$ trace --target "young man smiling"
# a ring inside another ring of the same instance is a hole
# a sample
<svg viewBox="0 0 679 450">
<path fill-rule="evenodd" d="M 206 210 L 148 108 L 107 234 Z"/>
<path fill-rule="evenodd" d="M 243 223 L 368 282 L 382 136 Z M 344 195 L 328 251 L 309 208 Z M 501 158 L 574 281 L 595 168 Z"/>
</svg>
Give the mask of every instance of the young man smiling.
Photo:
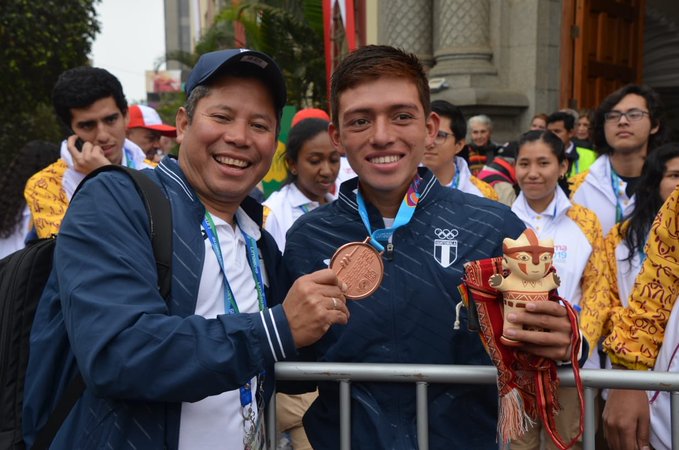
<svg viewBox="0 0 679 450">
<path fill-rule="evenodd" d="M 58 232 L 71 198 L 77 186 L 87 174 L 104 165 L 121 164 L 136 169 L 151 168 L 143 151 L 134 143 L 126 138 L 126 128 L 128 121 L 128 106 L 120 83 L 117 78 L 104 69 L 89 67 L 80 67 L 68 70 L 61 74 L 53 90 L 53 104 L 57 115 L 65 129 L 69 130 L 70 137 L 62 142 L 60 160 L 35 174 L 27 183 L 24 193 L 38 237 L 47 237 Z"/>
<path fill-rule="evenodd" d="M 64 387 L 78 370 L 87 387 L 56 436 L 51 448 L 226 449 L 246 448 L 256 450 L 263 449 L 263 408 L 273 389 L 273 362 L 295 356 L 297 348 L 313 344 L 333 323 L 345 324 L 348 318 L 343 291 L 334 273 L 328 269 L 300 278 L 288 289 L 275 240 L 261 228 L 262 207 L 247 195 L 269 170 L 276 147 L 282 109 L 286 101 L 284 78 L 276 63 L 263 53 L 238 49 L 203 54 L 186 82 L 187 102 L 177 113 L 177 138 L 180 144 L 179 161 L 167 156 L 154 170 L 144 172 L 165 191 L 172 207 L 172 287 L 167 302 L 159 293 L 146 211 L 132 181 L 122 173 L 106 172 L 86 183 L 69 208 L 56 244 L 53 273 L 36 312 L 26 382 L 23 421 L 26 442 L 30 446 Z"/>
<path fill-rule="evenodd" d="M 438 364 L 490 364 L 478 334 L 466 332 L 466 315 L 463 311 L 461 330 L 454 330 L 456 305 L 461 301 L 456 287 L 461 281 L 464 262 L 501 255 L 503 238 L 519 236 L 525 226 L 505 205 L 442 186 L 426 168 L 417 169 L 426 148 L 433 144 L 439 130 L 439 116 L 430 111 L 428 83 L 418 58 L 388 46 L 367 46 L 347 56 L 332 75 L 330 136 L 335 144 L 345 152 L 358 177 L 342 184 L 338 200 L 301 217 L 289 230 L 283 262 L 294 278 L 326 267 L 337 247 L 372 236 L 371 242 L 381 254 L 385 275 L 379 288 L 363 300 L 347 303 L 351 316 L 347 326 L 335 326 L 309 350 L 321 362 L 347 362 Z M 495 387 L 433 384 L 429 388 L 429 444 L 432 449 L 468 448 L 496 450 L 497 391 Z M 353 382 L 352 386 L 351 419 L 351 449 L 418 448 L 415 414 L 415 388 L 410 384 Z M 523 350 L 556 359 L 566 359 L 570 338 L 570 327 L 564 308 L 552 302 L 543 302 L 534 309 L 511 318 L 520 324 L 546 324 L 551 333 L 519 331 L 515 338 L 523 342 Z M 339 399 L 337 382 L 318 382 L 319 396 L 305 416 L 304 425 L 312 447 L 318 450 L 339 448 Z"/>
</svg>

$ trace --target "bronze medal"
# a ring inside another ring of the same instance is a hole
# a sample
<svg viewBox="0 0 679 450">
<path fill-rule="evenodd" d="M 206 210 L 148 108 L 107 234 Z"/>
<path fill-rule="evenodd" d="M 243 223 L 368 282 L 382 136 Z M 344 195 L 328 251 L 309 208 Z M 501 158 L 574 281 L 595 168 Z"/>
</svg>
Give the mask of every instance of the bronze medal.
<svg viewBox="0 0 679 450">
<path fill-rule="evenodd" d="M 340 247 L 333 256 L 330 262 L 330 267 L 336 274 L 340 280 L 347 284 L 348 289 L 345 295 L 347 299 L 356 300 L 360 300 L 374 293 L 378 288 L 381 283 L 383 277 L 384 271 L 383 263 L 380 254 L 368 243 L 370 239 L 369 236 L 365 241 L 348 243 Z"/>
</svg>

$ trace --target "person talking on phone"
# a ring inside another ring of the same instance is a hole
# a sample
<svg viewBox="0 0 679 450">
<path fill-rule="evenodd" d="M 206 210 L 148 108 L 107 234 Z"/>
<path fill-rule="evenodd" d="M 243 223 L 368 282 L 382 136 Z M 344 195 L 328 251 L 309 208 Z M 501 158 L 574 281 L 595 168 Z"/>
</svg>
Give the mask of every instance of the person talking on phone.
<svg viewBox="0 0 679 450">
<path fill-rule="evenodd" d="M 24 195 L 32 216 L 38 237 L 47 237 L 58 232 L 72 195 L 82 179 L 93 170 L 108 164 L 119 164 L 136 169 L 154 167 L 140 147 L 125 137 L 129 120 L 128 107 L 121 84 L 117 78 L 104 69 L 91 67 L 77 67 L 61 73 L 53 90 L 52 99 L 56 114 L 70 136 L 62 142 L 58 161 L 33 175 L 26 184 Z"/>
</svg>

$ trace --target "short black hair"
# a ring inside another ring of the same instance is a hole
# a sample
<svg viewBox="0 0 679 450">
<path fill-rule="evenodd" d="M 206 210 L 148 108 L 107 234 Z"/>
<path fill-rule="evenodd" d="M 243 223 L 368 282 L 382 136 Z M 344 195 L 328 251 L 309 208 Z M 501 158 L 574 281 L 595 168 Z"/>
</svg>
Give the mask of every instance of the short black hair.
<svg viewBox="0 0 679 450">
<path fill-rule="evenodd" d="M 122 114 L 127 114 L 128 106 L 121 84 L 117 78 L 105 69 L 85 66 L 68 69 L 60 75 L 53 89 L 52 96 L 53 104 L 56 114 L 66 129 L 71 130 L 72 113 L 71 108 L 84 108 L 101 99 L 112 97 Z"/>
<path fill-rule="evenodd" d="M 335 126 L 339 128 L 339 101 L 342 93 L 363 83 L 375 81 L 380 78 L 391 78 L 404 79 L 413 83 L 417 87 L 419 99 L 427 117 L 431 110 L 430 90 L 427 76 L 421 63 L 415 54 L 407 52 L 401 49 L 385 45 L 367 45 L 352 52 L 343 59 L 334 71 L 331 77 L 330 97 L 331 111 L 331 118 Z"/>
<path fill-rule="evenodd" d="M 566 112 L 559 111 L 553 113 L 549 115 L 546 121 L 547 125 L 561 121 L 564 123 L 564 128 L 568 131 L 572 131 L 575 125 L 575 120 L 574 116 Z"/>
<path fill-rule="evenodd" d="M 465 139 L 467 132 L 467 122 L 460 108 L 450 102 L 443 100 L 436 100 L 431 102 L 431 110 L 441 116 L 449 119 L 451 123 L 451 130 L 457 141 Z"/>
</svg>

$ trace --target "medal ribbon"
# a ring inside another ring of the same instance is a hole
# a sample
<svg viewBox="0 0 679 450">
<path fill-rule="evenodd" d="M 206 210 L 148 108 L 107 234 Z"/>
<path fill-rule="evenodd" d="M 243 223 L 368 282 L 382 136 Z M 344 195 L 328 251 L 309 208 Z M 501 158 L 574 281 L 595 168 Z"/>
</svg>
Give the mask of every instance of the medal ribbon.
<svg viewBox="0 0 679 450">
<path fill-rule="evenodd" d="M 217 230 L 210 213 L 206 211 L 202 224 L 210 242 L 223 276 L 225 314 L 235 314 L 239 312 L 237 302 L 228 282 L 224 265 L 223 256 L 218 238 Z M 259 265 L 259 255 L 255 240 L 241 229 L 241 232 L 245 240 L 248 254 L 248 262 L 251 269 L 254 280 L 258 298 L 260 312 L 267 306 L 261 269 Z M 252 391 L 250 383 L 240 387 L 240 400 L 242 408 L 252 404 Z"/>
<path fill-rule="evenodd" d="M 357 201 L 359 214 L 363 223 L 371 237 L 370 244 L 380 252 L 384 251 L 384 247 L 380 241 L 385 242 L 390 241 L 396 229 L 410 222 L 420 198 L 418 191 L 419 186 L 422 180 L 420 176 L 416 175 L 410 185 L 402 201 L 393 224 L 391 228 L 378 229 L 372 232 L 365 202 L 359 188 L 357 192 Z"/>
<path fill-rule="evenodd" d="M 616 198 L 616 224 L 621 222 L 623 218 L 623 211 L 622 206 L 620 200 L 620 179 L 611 164 L 611 174 L 612 186 L 614 194 Z"/>
</svg>

